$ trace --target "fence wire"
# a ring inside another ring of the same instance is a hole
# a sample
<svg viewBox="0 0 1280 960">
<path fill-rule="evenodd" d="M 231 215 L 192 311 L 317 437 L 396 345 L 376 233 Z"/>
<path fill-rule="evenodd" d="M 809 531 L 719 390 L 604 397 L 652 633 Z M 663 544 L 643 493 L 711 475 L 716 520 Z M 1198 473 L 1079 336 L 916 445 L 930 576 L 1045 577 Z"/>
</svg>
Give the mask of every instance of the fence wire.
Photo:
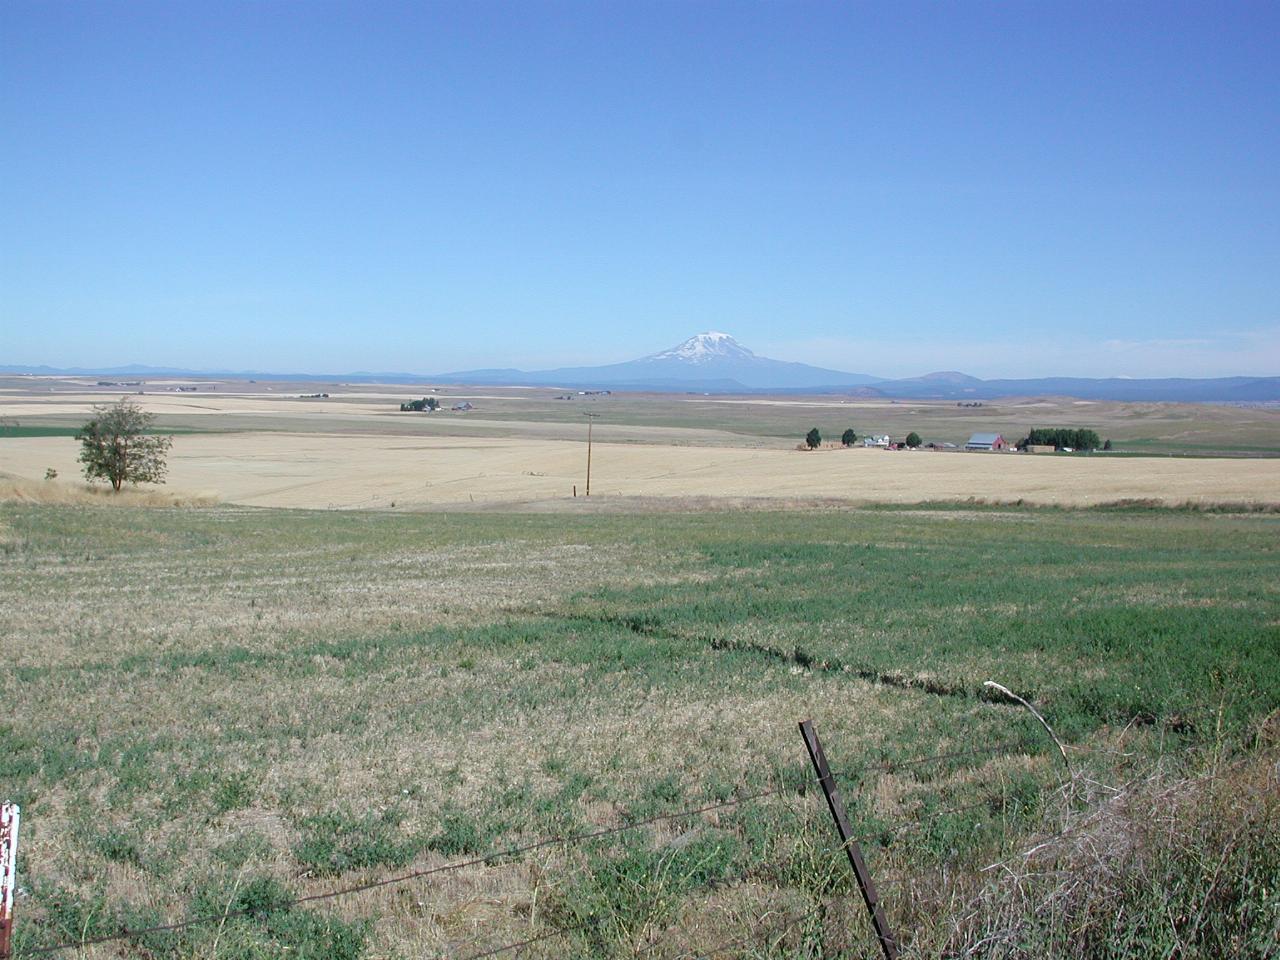
<svg viewBox="0 0 1280 960">
<path fill-rule="evenodd" d="M 484 950 L 455 957 L 455 960 L 481 960 L 485 958 L 493 957 L 521 949 L 532 944 L 564 936 L 574 931 L 559 929 L 553 929 L 549 931 L 515 942 Z"/>
<path fill-rule="evenodd" d="M 25 950 L 27 956 L 43 955 L 116 941 L 134 939 L 152 933 L 172 932 L 200 925 L 267 913 L 275 913 L 298 905 L 348 896 L 374 889 L 459 870 L 554 846 L 581 843 L 631 831 L 652 825 L 732 807 L 781 793 L 791 788 L 779 786 L 745 795 L 696 807 L 649 817 L 619 825 L 586 832 L 544 838 L 524 844 L 495 850 L 468 859 L 412 871 L 402 874 L 278 902 L 266 908 L 245 908 L 197 918 L 123 931 L 119 933 Z"/>
<path fill-rule="evenodd" d="M 392 886 L 477 866 L 551 847 L 577 844 L 625 833 L 653 825 L 735 807 L 749 802 L 789 792 L 805 793 L 807 789 L 818 785 L 818 780 L 809 777 L 724 800 L 589 831 L 545 837 L 523 844 L 500 848 L 469 858 L 273 903 L 269 906 L 238 909 L 215 914 L 23 950 L 24 957 L 42 956 L 118 941 L 132 940 L 151 934 L 173 932 L 244 917 L 257 917 L 286 910 L 295 906 L 346 897 L 379 888 Z M 976 748 L 916 756 L 901 760 L 878 760 L 841 768 L 833 775 L 849 780 L 868 772 L 888 772 L 1037 747 L 1037 742 L 1021 737 Z M 459 956 L 455 960 L 479 960 L 518 950 L 536 943 L 573 933 L 577 928 L 556 928 L 519 941 Z M 991 804 L 990 798 L 962 806 L 925 812 L 930 819 L 952 815 Z M 702 958 L 758 939 L 758 934 L 720 944 L 695 955 Z M 924 827 L 924 819 L 906 824 L 891 833 L 891 839 Z M 790 918 L 782 932 L 816 914 L 821 908 Z M 733 883 L 748 877 L 744 875 L 721 883 Z M 879 843 L 873 837 L 864 842 Z M 833 852 L 844 849 L 838 845 Z"/>
<path fill-rule="evenodd" d="M 584 923 L 557 926 L 553 929 L 528 938 L 466 954 L 460 955 L 449 953 L 453 960 L 480 960 L 522 948 L 528 945 L 562 936 L 566 936 L 585 931 L 590 924 Z M 727 877 L 713 878 L 689 891 L 701 893 L 731 887 L 760 877 L 760 871 L 752 869 Z M 672 928 L 656 938 L 636 947 L 635 952 L 638 957 L 643 952 L 650 955 L 671 937 L 677 928 Z M 833 855 L 837 850 L 833 848 L 826 852 Z"/>
</svg>

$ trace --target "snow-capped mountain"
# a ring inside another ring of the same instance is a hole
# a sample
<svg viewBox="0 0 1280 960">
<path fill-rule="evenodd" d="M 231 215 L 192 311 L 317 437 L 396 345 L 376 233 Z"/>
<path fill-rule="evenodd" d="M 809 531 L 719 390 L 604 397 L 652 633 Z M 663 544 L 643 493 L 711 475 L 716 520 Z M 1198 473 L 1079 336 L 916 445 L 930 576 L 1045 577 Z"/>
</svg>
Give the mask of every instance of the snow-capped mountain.
<svg viewBox="0 0 1280 960">
<path fill-rule="evenodd" d="M 635 389 L 723 392 L 744 390 L 859 386 L 878 381 L 876 377 L 814 367 L 806 364 L 780 361 L 758 356 L 727 333 L 712 331 L 696 335 L 669 349 L 631 361 L 595 367 L 579 367 L 529 372 L 509 370 L 466 371 L 441 375 L 440 379 L 455 379 L 461 382 L 497 382 L 534 385 L 581 386 Z"/>
<path fill-rule="evenodd" d="M 754 353 L 740 344 L 729 334 L 716 331 L 709 331 L 691 337 L 673 348 L 642 358 L 641 362 L 676 360 L 696 364 L 704 364 L 722 358 L 738 360 L 748 360 L 757 359 Z"/>
<path fill-rule="evenodd" d="M 1280 399 L 1280 378 L 1226 378 L 1211 380 L 1137 380 L 1066 378 L 1006 380 L 982 380 L 957 371 L 934 372 L 920 377 L 892 380 L 760 357 L 725 332 L 711 331 L 694 335 L 676 346 L 635 360 L 603 366 L 563 368 L 530 372 L 511 369 L 466 371 L 434 375 L 431 379 L 458 383 L 600 388 L 669 392 L 729 393 L 776 390 L 785 392 L 826 391 L 904 399 L 946 399 L 969 400 L 1007 396 L 1053 395 L 1128 401 L 1259 401 Z"/>
</svg>

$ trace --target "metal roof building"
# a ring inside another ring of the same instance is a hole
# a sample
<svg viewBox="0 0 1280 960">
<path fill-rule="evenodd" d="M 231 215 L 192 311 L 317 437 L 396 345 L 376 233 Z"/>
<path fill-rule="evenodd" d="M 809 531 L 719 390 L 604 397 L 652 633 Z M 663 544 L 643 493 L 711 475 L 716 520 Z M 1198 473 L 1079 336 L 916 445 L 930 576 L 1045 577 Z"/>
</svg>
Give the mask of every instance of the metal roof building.
<svg viewBox="0 0 1280 960">
<path fill-rule="evenodd" d="M 965 450 L 983 450 L 988 451 L 1008 449 L 1008 444 L 1000 434 L 992 433 L 974 433 L 965 445 Z"/>
</svg>

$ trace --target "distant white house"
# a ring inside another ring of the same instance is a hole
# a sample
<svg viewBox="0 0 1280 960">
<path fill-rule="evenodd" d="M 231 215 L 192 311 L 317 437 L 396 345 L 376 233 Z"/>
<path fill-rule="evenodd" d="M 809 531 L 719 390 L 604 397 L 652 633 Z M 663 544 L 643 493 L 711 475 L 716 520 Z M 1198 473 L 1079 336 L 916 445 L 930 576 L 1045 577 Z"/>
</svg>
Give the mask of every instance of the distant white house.
<svg viewBox="0 0 1280 960">
<path fill-rule="evenodd" d="M 1009 445 L 1000 434 L 992 433 L 974 433 L 964 447 L 967 450 L 992 451 L 1007 450 Z"/>
<path fill-rule="evenodd" d="M 889 435 L 868 435 L 863 438 L 862 442 L 864 447 L 870 448 L 873 447 L 888 448 L 891 442 Z"/>
</svg>

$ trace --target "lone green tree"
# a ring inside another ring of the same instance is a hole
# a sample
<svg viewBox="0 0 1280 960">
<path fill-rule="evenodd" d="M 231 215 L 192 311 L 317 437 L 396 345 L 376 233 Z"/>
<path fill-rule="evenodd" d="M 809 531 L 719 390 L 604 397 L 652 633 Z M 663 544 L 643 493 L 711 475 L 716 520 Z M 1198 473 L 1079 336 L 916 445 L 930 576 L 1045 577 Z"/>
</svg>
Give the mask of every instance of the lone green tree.
<svg viewBox="0 0 1280 960">
<path fill-rule="evenodd" d="M 147 435 L 155 416 L 144 411 L 131 398 L 125 397 L 113 404 L 99 405 L 93 408 L 94 417 L 80 429 L 75 438 L 82 444 L 79 460 L 84 466 L 84 475 L 88 481 L 107 480 L 118 493 L 124 483 L 163 483 L 167 469 L 166 456 L 172 442 L 172 437 Z"/>
<path fill-rule="evenodd" d="M 922 440 L 918 433 L 911 431 L 905 439 L 905 445 L 912 449 L 920 447 L 922 443 Z"/>
<path fill-rule="evenodd" d="M 841 442 L 843 446 L 848 447 L 852 446 L 856 443 L 857 437 L 855 432 L 852 428 L 848 428 L 841 434 Z"/>
<path fill-rule="evenodd" d="M 809 449 L 814 449 L 820 447 L 822 440 L 818 428 L 814 427 L 807 432 L 805 439 L 805 443 Z"/>
</svg>

